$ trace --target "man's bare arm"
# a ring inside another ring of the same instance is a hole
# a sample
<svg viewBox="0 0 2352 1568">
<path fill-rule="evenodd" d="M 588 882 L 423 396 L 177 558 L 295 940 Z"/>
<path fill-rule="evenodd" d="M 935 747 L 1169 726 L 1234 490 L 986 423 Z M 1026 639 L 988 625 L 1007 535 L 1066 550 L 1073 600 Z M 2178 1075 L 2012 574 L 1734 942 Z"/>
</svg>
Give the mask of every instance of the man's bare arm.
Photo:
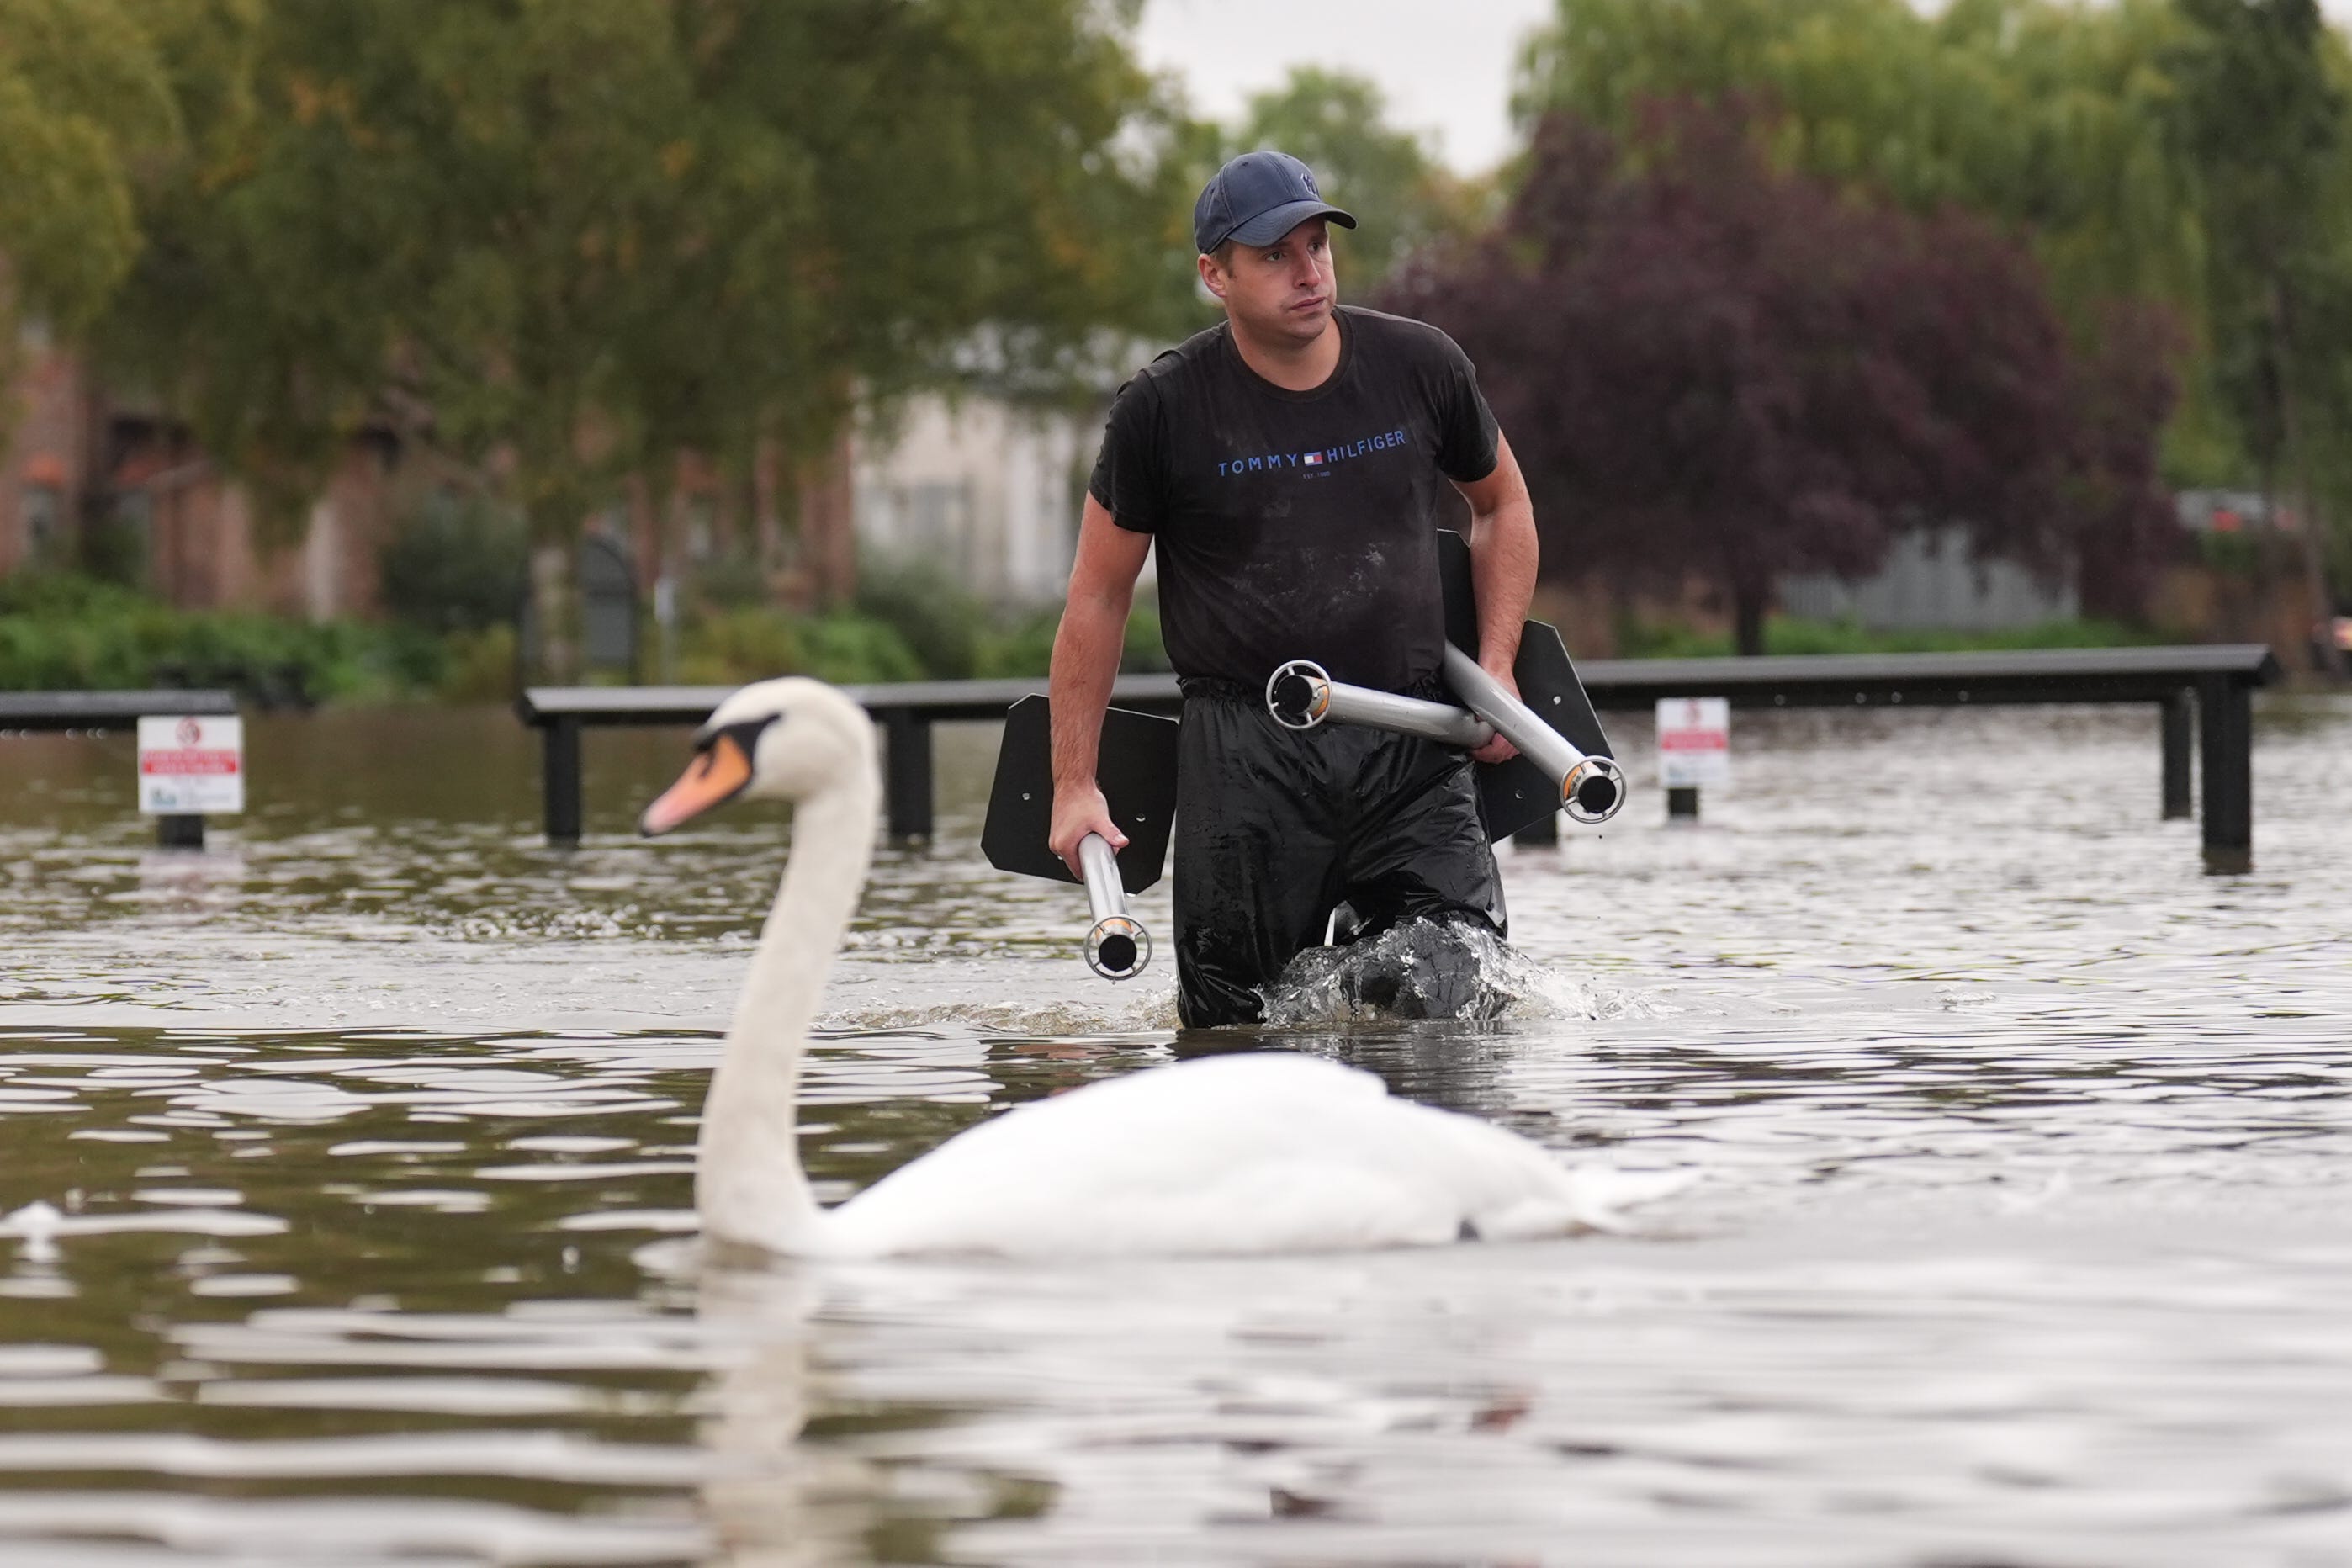
<svg viewBox="0 0 2352 1568">
<path fill-rule="evenodd" d="M 1078 875 L 1077 843 L 1088 832 L 1099 833 L 1118 848 L 1128 841 L 1112 821 L 1096 780 L 1101 726 L 1118 667 L 1136 580 L 1149 552 L 1152 537 L 1118 527 L 1108 511 L 1090 494 L 1086 498 L 1066 608 L 1054 643 L 1049 686 L 1052 712 L 1052 763 L 1055 795 L 1049 847 Z"/>
<path fill-rule="evenodd" d="M 1480 665 L 1517 694 L 1513 668 L 1536 581 L 1539 552 L 1531 500 L 1522 474 L 1507 441 L 1498 435 L 1498 457 L 1495 468 L 1483 479 L 1455 487 L 1472 505 L 1473 521 L 1469 541 L 1479 623 Z M 1498 736 L 1472 753 L 1480 762 L 1501 762 L 1517 753 L 1508 742 Z"/>
</svg>

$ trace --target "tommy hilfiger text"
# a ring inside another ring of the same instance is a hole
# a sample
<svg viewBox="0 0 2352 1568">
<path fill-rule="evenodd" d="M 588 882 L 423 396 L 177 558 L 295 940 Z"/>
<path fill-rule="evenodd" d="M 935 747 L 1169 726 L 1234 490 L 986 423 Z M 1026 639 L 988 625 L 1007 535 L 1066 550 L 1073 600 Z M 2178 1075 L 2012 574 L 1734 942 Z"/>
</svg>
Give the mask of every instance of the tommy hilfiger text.
<svg viewBox="0 0 2352 1568">
<path fill-rule="evenodd" d="M 1371 453 L 1404 446 L 1408 435 L 1402 427 L 1348 443 L 1305 452 L 1276 453 L 1219 461 L 1218 471 L 1222 477 L 1265 471 L 1323 468 Z"/>
</svg>

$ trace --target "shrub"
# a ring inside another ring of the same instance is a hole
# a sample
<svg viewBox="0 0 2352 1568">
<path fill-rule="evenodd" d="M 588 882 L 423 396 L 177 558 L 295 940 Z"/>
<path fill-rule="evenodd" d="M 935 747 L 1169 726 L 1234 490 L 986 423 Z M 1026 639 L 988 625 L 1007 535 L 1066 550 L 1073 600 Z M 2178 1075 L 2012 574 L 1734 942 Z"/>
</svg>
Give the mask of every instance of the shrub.
<svg viewBox="0 0 2352 1568">
<path fill-rule="evenodd" d="M 681 629 L 677 678 L 690 684 L 731 684 L 803 670 L 808 657 L 798 626 L 790 618 L 773 610 L 747 607 L 711 612 L 693 618 Z"/>
<path fill-rule="evenodd" d="M 974 674 L 997 679 L 1044 678 L 1049 671 L 1052 650 L 1061 613 L 1055 609 L 991 629 L 982 637 Z M 1125 630 L 1120 671 L 1127 674 L 1167 672 L 1171 667 L 1164 649 L 1159 615 L 1150 605 L 1138 605 L 1131 613 Z"/>
<path fill-rule="evenodd" d="M 472 631 L 515 621 L 525 588 L 529 541 L 520 519 L 485 502 L 438 493 L 411 512 L 379 553 L 380 591 L 383 606 L 395 618 L 440 633 Z"/>
<path fill-rule="evenodd" d="M 441 666 L 432 688 L 441 700 L 457 703 L 506 703 L 517 696 L 517 631 L 510 624 L 448 634 L 436 645 L 442 653 Z"/>
<path fill-rule="evenodd" d="M 1126 629 L 1121 668 L 1127 673 L 1168 672 L 1173 668 L 1166 653 L 1159 612 L 1154 605 L 1139 605 L 1131 611 Z"/>
<path fill-rule="evenodd" d="M 1899 653 L 2070 647 L 2128 647 L 2161 640 L 2160 636 L 2115 623 L 2091 619 L 2060 620 L 2026 627 L 1978 631 L 1952 629 L 1872 630 L 1847 621 L 1831 622 L 1775 616 L 1765 622 L 1763 653 L 1772 655 Z M 1730 656 L 1734 640 L 1727 631 L 1703 631 L 1682 624 L 1641 622 L 1628 617 L 1617 623 L 1619 655 L 1632 658 Z"/>
<path fill-rule="evenodd" d="M 768 600 L 769 589 L 766 574 L 755 548 L 740 544 L 695 564 L 688 574 L 688 598 L 696 605 L 721 611 L 758 607 Z"/>
<path fill-rule="evenodd" d="M 853 612 L 836 612 L 815 617 L 795 617 L 773 609 L 740 608 L 709 613 L 694 618 L 681 631 L 677 679 L 688 683 L 727 685 L 794 673 L 850 684 L 921 679 L 929 672 L 895 626 Z"/>
<path fill-rule="evenodd" d="M 118 689 L 153 687 L 226 687 L 261 706 L 300 704 L 331 698 L 392 693 L 406 686 L 393 633 L 349 622 L 303 623 L 245 612 L 181 612 L 110 584 L 79 577 L 21 574 L 0 584 L 0 689 Z"/>
<path fill-rule="evenodd" d="M 836 613 L 810 622 L 803 628 L 808 648 L 807 673 L 830 681 L 851 684 L 918 680 L 939 672 L 928 668 L 898 627 L 866 616 Z"/>
<path fill-rule="evenodd" d="M 1051 653 L 1060 617 L 1058 611 L 1047 611 L 988 630 L 981 639 L 974 669 L 975 676 L 991 679 L 1042 678 L 1049 670 Z"/>
<path fill-rule="evenodd" d="M 966 679 L 975 674 L 990 619 L 984 606 L 964 588 L 936 570 L 918 565 L 897 564 L 868 568 L 862 573 L 855 601 L 856 610 L 863 616 L 893 628 L 931 679 Z"/>
</svg>

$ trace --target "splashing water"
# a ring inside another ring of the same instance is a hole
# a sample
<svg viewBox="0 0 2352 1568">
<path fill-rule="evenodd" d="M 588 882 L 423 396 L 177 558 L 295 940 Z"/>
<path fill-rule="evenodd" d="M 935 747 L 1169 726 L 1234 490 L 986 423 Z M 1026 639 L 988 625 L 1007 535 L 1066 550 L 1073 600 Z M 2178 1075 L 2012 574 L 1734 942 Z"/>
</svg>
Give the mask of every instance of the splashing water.
<svg viewBox="0 0 2352 1568">
<path fill-rule="evenodd" d="M 1473 921 L 1414 919 L 1349 944 L 1310 949 L 1295 959 L 1276 983 L 1261 993 L 1267 1026 L 1294 1026 L 1397 1019 L 1486 1021 L 1612 1017 L 1644 1014 L 1651 1009 L 1641 1000 L 1605 991 L 1543 966 Z"/>
</svg>

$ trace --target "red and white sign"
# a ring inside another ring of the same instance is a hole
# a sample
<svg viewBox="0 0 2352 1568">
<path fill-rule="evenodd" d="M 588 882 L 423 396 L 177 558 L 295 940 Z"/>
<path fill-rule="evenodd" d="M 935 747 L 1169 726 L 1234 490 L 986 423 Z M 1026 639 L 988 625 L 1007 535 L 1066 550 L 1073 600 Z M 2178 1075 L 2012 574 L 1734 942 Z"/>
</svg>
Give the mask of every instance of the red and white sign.
<svg viewBox="0 0 2352 1568">
<path fill-rule="evenodd" d="M 243 812 L 245 808 L 245 777 L 241 718 L 236 716 L 142 717 L 137 730 L 141 812 L 152 815 L 203 815 Z"/>
<path fill-rule="evenodd" d="M 1667 698 L 1656 702 L 1657 740 L 1663 785 L 1667 788 L 1723 785 L 1729 782 L 1729 707 L 1727 698 Z"/>
</svg>

